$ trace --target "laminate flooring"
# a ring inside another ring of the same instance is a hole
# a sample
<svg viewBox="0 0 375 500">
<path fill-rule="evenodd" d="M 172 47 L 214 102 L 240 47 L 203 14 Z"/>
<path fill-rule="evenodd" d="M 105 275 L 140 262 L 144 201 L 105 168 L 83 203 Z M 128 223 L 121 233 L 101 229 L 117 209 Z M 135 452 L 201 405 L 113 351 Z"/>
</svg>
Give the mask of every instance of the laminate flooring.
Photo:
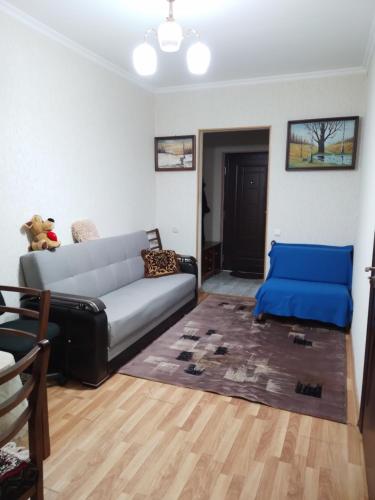
<svg viewBox="0 0 375 500">
<path fill-rule="evenodd" d="M 242 400 L 116 374 L 97 389 L 90 389 L 73 382 L 63 387 L 54 386 L 48 389 L 52 454 L 45 462 L 45 500 L 96 500 L 165 500 L 281 500 L 285 499 L 306 500 L 367 500 L 367 493 L 361 436 L 356 426 L 357 412 L 353 390 L 353 371 L 350 340 L 349 334 L 347 338 L 348 366 L 348 425 L 341 424 L 272 408 Z"/>
</svg>

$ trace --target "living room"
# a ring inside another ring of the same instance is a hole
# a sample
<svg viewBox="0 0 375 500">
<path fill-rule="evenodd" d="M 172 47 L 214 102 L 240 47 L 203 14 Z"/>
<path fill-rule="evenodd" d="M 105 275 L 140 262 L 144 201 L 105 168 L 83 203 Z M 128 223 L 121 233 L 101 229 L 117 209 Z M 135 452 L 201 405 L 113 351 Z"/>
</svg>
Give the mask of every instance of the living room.
<svg viewBox="0 0 375 500">
<path fill-rule="evenodd" d="M 48 0 L 0 1 L 0 51 L 3 67 L 0 88 L 2 142 L 1 169 L 3 260 L 1 284 L 22 286 L 20 257 L 28 252 L 26 224 L 35 213 L 55 220 L 55 230 L 62 245 L 55 254 L 73 243 L 71 225 L 75 220 L 92 219 L 102 239 L 158 227 L 164 249 L 196 257 L 200 269 L 202 252 L 201 227 L 203 160 L 203 136 L 208 133 L 269 128 L 268 182 L 265 249 L 268 255 L 272 241 L 354 247 L 352 296 L 354 305 L 350 334 L 345 336 L 348 353 L 348 425 L 285 411 L 244 400 L 124 375 L 113 375 L 97 389 L 89 389 L 74 381 L 48 387 L 49 413 L 52 454 L 44 463 L 45 498 L 286 498 L 294 492 L 295 498 L 368 498 L 361 436 L 357 428 L 362 391 L 369 310 L 369 285 L 365 267 L 372 266 L 375 224 L 373 141 L 375 122 L 375 7 L 372 1 L 318 2 L 312 12 L 295 0 L 281 2 L 207 1 L 173 1 L 176 19 L 185 27 L 199 30 L 202 41 L 211 46 L 211 66 L 205 76 L 188 75 L 184 55 L 158 52 L 159 66 L 155 76 L 141 78 L 132 67 L 132 52 L 148 29 L 158 25 L 169 11 L 167 1 L 65 1 L 59 6 Z M 359 117 L 357 152 L 354 168 L 295 172 L 285 169 L 289 121 Z M 154 137 L 196 136 L 195 170 L 155 172 Z M 292 39 L 288 29 L 290 23 L 302 23 Z M 6 301 L 16 306 L 19 300 L 5 293 Z M 236 440 L 240 430 L 246 438 L 242 447 Z M 339 16 L 334 29 L 331 24 L 332 15 Z M 319 32 L 319 43 L 308 37 Z M 265 254 L 266 273 L 270 263 Z M 279 430 L 279 439 L 270 428 Z"/>
</svg>

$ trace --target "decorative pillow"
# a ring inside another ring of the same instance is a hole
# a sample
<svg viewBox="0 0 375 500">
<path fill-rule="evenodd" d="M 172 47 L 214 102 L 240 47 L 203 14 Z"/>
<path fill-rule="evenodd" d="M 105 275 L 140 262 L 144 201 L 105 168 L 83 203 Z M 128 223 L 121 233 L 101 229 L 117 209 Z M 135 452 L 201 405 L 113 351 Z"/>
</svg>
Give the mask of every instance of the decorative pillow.
<svg viewBox="0 0 375 500">
<path fill-rule="evenodd" d="M 146 278 L 153 278 L 179 273 L 180 271 L 180 267 L 177 256 L 175 252 L 171 250 L 142 250 L 141 254 L 144 261 L 145 275 Z"/>
<path fill-rule="evenodd" d="M 84 220 L 80 220 L 73 223 L 71 227 L 73 239 L 74 243 L 78 243 L 90 240 L 99 239 L 99 234 L 95 225 L 91 220 L 86 219 Z"/>
</svg>

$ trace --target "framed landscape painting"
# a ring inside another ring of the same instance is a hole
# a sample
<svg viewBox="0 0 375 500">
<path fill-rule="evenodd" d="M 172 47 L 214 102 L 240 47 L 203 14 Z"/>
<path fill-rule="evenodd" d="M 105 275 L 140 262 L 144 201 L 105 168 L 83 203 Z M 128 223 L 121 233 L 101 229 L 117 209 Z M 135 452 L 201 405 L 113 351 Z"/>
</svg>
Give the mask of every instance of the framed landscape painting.
<svg viewBox="0 0 375 500">
<path fill-rule="evenodd" d="M 355 165 L 359 117 L 343 117 L 341 118 L 333 118 L 296 121 L 288 121 L 288 127 L 286 169 L 290 171 L 307 170 L 344 170 L 354 169 Z"/>
<path fill-rule="evenodd" d="M 176 171 L 195 170 L 195 135 L 190 136 L 158 137 L 155 138 L 155 171 Z"/>
</svg>

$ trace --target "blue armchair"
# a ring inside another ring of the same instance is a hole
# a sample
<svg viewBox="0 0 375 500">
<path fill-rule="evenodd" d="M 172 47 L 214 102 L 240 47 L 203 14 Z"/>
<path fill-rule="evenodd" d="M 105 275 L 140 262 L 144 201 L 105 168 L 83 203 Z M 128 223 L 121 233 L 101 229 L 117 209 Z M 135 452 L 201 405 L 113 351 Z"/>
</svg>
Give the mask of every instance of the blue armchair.
<svg viewBox="0 0 375 500">
<path fill-rule="evenodd" d="M 258 291 L 256 296 L 257 302 L 253 315 L 259 316 L 265 313 L 281 316 L 292 316 L 303 319 L 317 320 L 334 324 L 340 327 L 347 327 L 351 322 L 353 306 L 351 294 L 353 246 L 335 246 L 304 244 L 287 244 L 274 242 L 269 254 L 270 260 L 270 270 L 265 282 Z"/>
</svg>

